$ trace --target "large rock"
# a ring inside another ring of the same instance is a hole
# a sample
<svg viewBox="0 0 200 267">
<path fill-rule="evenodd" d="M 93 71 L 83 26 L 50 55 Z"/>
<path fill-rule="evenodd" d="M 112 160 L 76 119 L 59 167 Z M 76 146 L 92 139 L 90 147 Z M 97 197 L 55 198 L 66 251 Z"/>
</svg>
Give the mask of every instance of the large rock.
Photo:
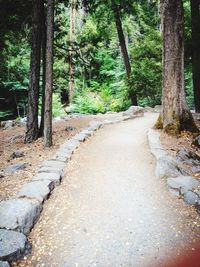
<svg viewBox="0 0 200 267">
<path fill-rule="evenodd" d="M 190 191 L 187 191 L 184 195 L 184 199 L 185 203 L 186 203 L 190 205 L 196 205 L 200 199 L 200 195 L 198 193 Z"/>
<path fill-rule="evenodd" d="M 196 202 L 198 203 L 195 203 L 195 207 L 198 213 L 200 214 L 200 199 Z M 200 190 L 198 193 L 199 197 L 200 197 Z"/>
<path fill-rule="evenodd" d="M 91 131 L 95 131 L 102 127 L 102 123 L 98 121 L 91 121 L 89 124 L 88 130 Z"/>
<path fill-rule="evenodd" d="M 199 148 L 200 148 L 200 135 L 199 135 L 193 140 L 192 144 Z"/>
<path fill-rule="evenodd" d="M 178 163 L 178 162 L 171 157 L 169 156 L 164 156 L 166 157 L 161 157 L 157 159 L 156 170 L 156 177 L 160 178 L 164 178 L 175 177 L 182 175 L 188 175 L 183 170 L 179 168 Z"/>
<path fill-rule="evenodd" d="M 108 125 L 113 124 L 113 121 L 111 120 L 105 120 L 101 123 L 103 123 L 103 125 Z"/>
<path fill-rule="evenodd" d="M 158 132 L 152 129 L 151 128 L 148 132 L 148 140 L 151 152 L 156 158 L 157 159 L 162 158 L 167 156 L 167 154 L 165 150 L 163 148 L 160 141 L 160 136 Z"/>
<path fill-rule="evenodd" d="M 54 185 L 59 185 L 61 181 L 61 176 L 57 173 L 39 173 L 31 179 L 33 180 L 31 181 L 49 181 L 53 182 Z"/>
<path fill-rule="evenodd" d="M 193 116 L 195 120 L 200 120 L 200 113 L 196 113 L 195 110 L 191 110 Z"/>
<path fill-rule="evenodd" d="M 1 126 L 5 129 L 3 130 L 10 129 L 15 125 L 15 122 L 11 120 L 7 120 L 9 121 L 2 121 L 1 124 Z"/>
<path fill-rule="evenodd" d="M 24 163 L 17 163 L 19 164 L 12 165 L 6 168 L 5 171 L 7 173 L 14 173 L 20 170 L 24 170 L 26 168 L 26 164 Z"/>
<path fill-rule="evenodd" d="M 0 261 L 0 267 L 10 267 L 9 263 L 6 261 Z"/>
<path fill-rule="evenodd" d="M 42 163 L 40 166 L 41 167 L 45 167 L 58 168 L 64 170 L 65 166 L 66 165 L 62 162 L 60 162 L 49 160 L 43 162 Z"/>
<path fill-rule="evenodd" d="M 70 132 L 77 130 L 75 127 L 71 126 L 67 126 L 65 129 L 65 131 Z"/>
<path fill-rule="evenodd" d="M 200 214 L 200 195 L 192 191 L 199 186 L 199 182 L 191 176 L 188 176 L 188 171 L 184 167 L 183 163 L 190 164 L 194 168 L 195 166 L 195 171 L 200 170 L 196 168 L 198 168 L 199 164 L 199 157 L 194 153 L 186 149 L 182 149 L 177 153 L 176 158 L 168 155 L 168 154 L 163 148 L 160 141 L 160 137 L 159 133 L 152 129 L 148 130 L 148 139 L 151 152 L 157 159 L 156 170 L 156 176 L 159 178 L 167 178 L 167 186 L 170 193 L 176 196 L 184 196 L 184 201 L 188 204 L 195 205 L 196 209 Z"/>
<path fill-rule="evenodd" d="M 144 114 L 144 108 L 137 106 L 131 106 L 129 109 L 124 112 L 123 111 L 123 116 L 137 116 L 137 117 L 145 115 Z"/>
<path fill-rule="evenodd" d="M 42 209 L 42 205 L 37 201 L 36 200 L 18 199 L 10 199 L 12 200 L 4 201 L 0 202 L 0 228 L 19 231 L 25 234 L 28 234 L 38 219 Z"/>
<path fill-rule="evenodd" d="M 132 119 L 134 119 L 132 118 L 136 116 L 132 115 L 126 115 L 125 117 L 125 115 L 121 118 L 123 119 L 119 119 L 112 122 L 116 123 L 129 120 Z"/>
<path fill-rule="evenodd" d="M 167 180 L 167 184 L 168 188 L 171 193 L 174 193 L 178 195 L 183 195 L 187 193 L 188 191 L 192 191 L 196 188 L 198 187 L 199 183 L 197 180 L 190 176 L 178 176 L 180 177 L 172 178 L 168 178 Z"/>
<path fill-rule="evenodd" d="M 65 163 L 71 158 L 71 155 L 66 155 L 63 153 L 58 154 L 60 153 L 58 152 L 49 160 L 53 161 L 57 161 Z"/>
<path fill-rule="evenodd" d="M 73 138 L 73 139 L 78 141 L 83 142 L 86 140 L 87 136 L 87 135 L 81 132 L 82 133 L 76 134 Z"/>
<path fill-rule="evenodd" d="M 19 134 L 15 135 L 15 136 L 10 138 L 11 141 L 14 142 L 23 142 L 24 138 L 24 135 L 20 134 Z"/>
<path fill-rule="evenodd" d="M 73 152 L 72 150 L 68 150 L 66 149 L 60 148 L 57 152 L 50 160 L 56 161 L 60 161 L 66 163 L 67 161 L 71 159 Z"/>
<path fill-rule="evenodd" d="M 90 137 L 91 135 L 92 137 L 93 131 L 91 131 L 87 129 L 86 129 L 81 132 L 81 133 L 87 136 L 86 137 L 86 138 Z"/>
<path fill-rule="evenodd" d="M 30 244 L 29 244 L 25 235 L 21 233 L 15 231 L 11 231 L 3 229 L 0 229 L 0 260 L 5 261 L 10 261 L 18 259 L 23 255 L 28 253 L 29 250 L 30 252 Z M 0 262 L 0 266 L 4 267 L 9 266 L 9 264 L 5 262 Z"/>
<path fill-rule="evenodd" d="M 192 172 L 195 173 L 200 173 L 200 165 L 196 166 L 192 166 Z"/>
<path fill-rule="evenodd" d="M 59 116 L 55 117 L 53 119 L 54 122 L 58 122 L 62 120 L 64 120 Z"/>
<path fill-rule="evenodd" d="M 81 144 L 80 143 L 79 141 L 74 139 L 71 139 L 67 141 L 67 142 L 60 146 L 60 149 L 73 151 L 77 148 L 79 148 L 77 147 Z"/>
<path fill-rule="evenodd" d="M 162 108 L 162 106 L 161 105 L 157 105 L 154 107 L 154 111 L 157 113 L 160 113 Z"/>
<path fill-rule="evenodd" d="M 55 173 L 59 174 L 63 179 L 64 174 L 64 170 L 59 168 L 53 167 L 43 166 L 45 167 L 41 167 L 38 169 L 38 173 Z"/>
<path fill-rule="evenodd" d="M 163 178 L 176 177 L 182 175 L 188 175 L 187 170 L 186 172 L 182 166 L 181 165 L 179 160 L 173 157 L 168 155 L 166 151 L 163 148 L 160 141 L 160 136 L 158 132 L 152 129 L 151 128 L 148 132 L 148 139 L 151 152 L 156 158 L 157 159 L 156 170 L 156 176 L 159 178 Z"/>
<path fill-rule="evenodd" d="M 50 193 L 53 189 L 55 185 L 53 181 L 49 180 L 42 180 L 40 181 L 33 181 L 26 184 L 25 184 L 19 192 L 18 195 L 18 197 L 23 197 L 31 199 L 35 199 L 42 203 L 47 199 Z"/>
<path fill-rule="evenodd" d="M 15 121 L 17 125 L 22 126 L 26 126 L 27 121 L 27 117 L 23 117 L 25 118 L 21 118 L 20 120 Z"/>
<path fill-rule="evenodd" d="M 145 106 L 144 110 L 145 112 L 149 112 L 150 113 L 155 112 L 155 109 L 149 106 Z"/>
<path fill-rule="evenodd" d="M 21 151 L 16 151 L 14 152 L 10 155 L 10 159 L 12 159 L 24 157 L 24 153 Z"/>
<path fill-rule="evenodd" d="M 181 149 L 180 149 L 177 153 L 176 157 L 183 162 L 192 166 L 195 165 L 199 166 L 200 164 L 200 157 L 195 153 L 185 148 Z"/>
<path fill-rule="evenodd" d="M 65 163 L 60 161 L 50 160 L 47 161 L 43 162 L 40 166 L 39 171 L 38 169 L 38 173 L 43 173 L 41 172 L 48 173 L 56 173 L 60 175 L 62 178 L 64 174 Z"/>
<path fill-rule="evenodd" d="M 72 114 L 68 115 L 68 118 L 71 119 L 79 119 L 83 118 L 87 116 L 86 114 L 75 113 L 71 113 Z M 70 112 L 70 110 L 68 111 Z M 66 111 L 66 108 L 65 109 Z"/>
</svg>

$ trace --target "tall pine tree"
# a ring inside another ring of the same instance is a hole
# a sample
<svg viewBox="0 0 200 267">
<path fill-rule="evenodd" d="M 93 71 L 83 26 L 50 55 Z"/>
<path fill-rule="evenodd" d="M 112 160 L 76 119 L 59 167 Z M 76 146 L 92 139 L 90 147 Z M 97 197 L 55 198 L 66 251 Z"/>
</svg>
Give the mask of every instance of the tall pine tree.
<svg viewBox="0 0 200 267">
<path fill-rule="evenodd" d="M 39 91 L 40 69 L 41 47 L 42 33 L 41 35 L 42 29 L 42 6 L 43 4 L 41 0 L 35 0 L 34 2 L 33 0 L 32 27 L 32 47 L 30 69 L 29 90 L 28 97 L 28 101 L 27 122 L 26 127 L 25 142 L 29 143 L 32 142 L 38 138 L 38 107 Z"/>
<path fill-rule="evenodd" d="M 45 85 L 45 100 L 44 119 L 44 143 L 45 147 L 49 147 L 52 146 L 52 100 L 53 80 L 53 38 L 54 28 L 53 30 L 54 24 L 54 0 L 48 0 L 47 3 L 47 17 L 46 22 L 47 32 L 47 36 L 46 57 L 46 71 L 45 80 L 46 78 Z"/>
<path fill-rule="evenodd" d="M 191 4 L 191 10 L 192 30 L 192 63 L 193 79 L 194 99 L 195 107 L 195 111 L 199 113 L 200 113 L 200 0 L 190 0 Z"/>
<path fill-rule="evenodd" d="M 172 135 L 176 135 L 180 133 L 181 130 L 197 131 L 194 121 L 188 107 L 187 107 L 184 88 L 184 41 L 183 30 L 184 26 L 183 13 L 183 0 L 161 0 L 161 17 L 163 44 L 163 97 L 162 101 L 163 109 L 161 115 L 157 124 L 158 127 L 162 127 L 166 132 Z"/>
</svg>

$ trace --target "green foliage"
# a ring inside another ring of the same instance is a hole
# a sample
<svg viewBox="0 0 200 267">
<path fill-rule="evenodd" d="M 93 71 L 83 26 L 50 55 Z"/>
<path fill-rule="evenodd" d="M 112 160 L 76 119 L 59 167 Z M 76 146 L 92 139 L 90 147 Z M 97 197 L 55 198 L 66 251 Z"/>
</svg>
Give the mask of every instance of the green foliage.
<svg viewBox="0 0 200 267">
<path fill-rule="evenodd" d="M 3 120 L 13 115 L 13 112 L 10 110 L 6 110 L 8 111 L 0 111 L 0 120 Z"/>
<path fill-rule="evenodd" d="M 5 65 L 4 65 L 7 71 L 4 74 L 4 81 L 2 81 L 4 87 L 8 88 L 8 90 L 26 90 L 28 86 L 28 78 L 30 59 L 30 47 L 26 39 L 25 39 L 22 34 L 19 38 L 21 42 L 20 46 L 16 45 L 15 40 L 16 42 L 16 38 L 12 32 L 6 39 L 5 44 L 5 50 L 4 48 L 3 53 L 5 60 Z"/>
<path fill-rule="evenodd" d="M 53 95 L 53 99 L 52 103 L 53 109 L 52 111 L 53 117 L 58 117 L 64 115 L 66 115 L 66 112 L 65 112 L 60 100 L 60 94 L 54 93 Z"/>
<path fill-rule="evenodd" d="M 154 106 L 161 103 L 162 71 L 161 60 L 162 56 L 161 45 L 161 39 L 158 31 L 153 29 L 148 31 L 148 35 L 145 35 L 139 38 L 136 43 L 132 46 L 131 50 L 132 64 L 132 72 L 130 82 L 129 80 L 130 92 L 135 92 L 138 96 L 140 105 L 145 106 L 145 105 Z"/>
<path fill-rule="evenodd" d="M 73 104 L 70 107 L 70 112 L 80 113 L 85 114 L 91 113 L 94 114 L 101 113 L 105 113 L 106 109 L 102 100 L 97 94 L 90 92 L 79 94 L 76 97 L 75 95 L 75 100 Z"/>
<path fill-rule="evenodd" d="M 28 37 L 28 32 L 24 31 L 16 36 L 14 32 L 11 32 L 5 36 L 4 41 L 4 49 L 0 52 L 3 57 L 3 66 L 4 70 L 1 72 L 0 87 L 0 97 L 2 100 L 7 99 L 7 105 L 1 107 L 3 114 L 5 114 L 5 118 L 9 117 L 10 119 L 14 116 L 26 116 L 26 108 L 28 89 L 28 85 L 30 57 L 30 48 L 26 38 L 25 37 L 26 33 Z M 10 114 L 8 117 L 7 113 L 7 109 Z M 20 45 L 16 45 L 16 43 L 20 42 Z"/>
<path fill-rule="evenodd" d="M 184 26 L 184 30 L 185 52 L 185 57 L 186 69 L 190 64 L 192 49 L 192 38 L 191 21 L 191 17 L 190 2 L 184 0 L 184 22 L 185 20 Z"/>
<path fill-rule="evenodd" d="M 193 89 L 192 72 L 192 68 L 191 64 L 188 64 L 185 69 L 185 86 L 186 98 L 188 106 L 192 109 L 194 109 L 194 94 Z"/>
<path fill-rule="evenodd" d="M 108 111 L 121 111 L 127 109 L 131 104 L 128 97 L 131 92 L 138 95 L 139 104 L 153 106 L 161 103 L 162 72 L 161 59 L 161 41 L 159 30 L 158 0 L 145 0 L 125 1 L 115 0 L 120 10 L 124 34 L 126 39 L 131 63 L 132 73 L 128 82 L 120 49 L 112 7 L 111 0 L 83 0 L 87 5 L 87 12 L 84 13 L 81 4 L 77 9 L 75 24 L 75 41 L 72 46 L 74 50 L 73 55 L 75 90 L 74 100 L 70 107 L 70 112 L 91 113 L 104 113 Z M 12 97 L 16 107 L 14 111 L 17 117 L 21 111 L 25 112 L 29 79 L 30 53 L 30 35 L 31 1 L 3 1 L 3 7 L 6 7 L 6 16 L 2 15 L 3 19 L 0 32 L 0 99 Z M 55 1 L 56 6 L 55 15 L 54 56 L 54 78 L 53 117 L 65 114 L 60 99 L 60 92 L 68 92 L 69 52 L 69 32 L 70 18 L 69 1 Z M 184 0 L 185 12 L 185 27 L 186 65 L 185 76 L 186 94 L 189 105 L 193 108 L 193 96 L 191 70 L 191 42 L 190 9 L 189 1 Z M 0 116 L 10 115 L 11 110 L 3 110 Z"/>
<path fill-rule="evenodd" d="M 93 113 L 91 114 L 104 113 L 110 111 L 121 111 L 126 109 L 126 108 L 130 106 L 130 103 L 125 97 L 123 98 L 122 94 L 119 98 L 119 95 L 113 95 L 110 88 L 109 89 L 108 85 L 104 84 L 100 89 L 99 92 L 94 92 L 91 88 L 87 88 L 84 92 L 76 94 L 74 97 L 74 101 L 72 105 L 70 107 L 70 112 L 72 112 L 86 114 Z"/>
</svg>

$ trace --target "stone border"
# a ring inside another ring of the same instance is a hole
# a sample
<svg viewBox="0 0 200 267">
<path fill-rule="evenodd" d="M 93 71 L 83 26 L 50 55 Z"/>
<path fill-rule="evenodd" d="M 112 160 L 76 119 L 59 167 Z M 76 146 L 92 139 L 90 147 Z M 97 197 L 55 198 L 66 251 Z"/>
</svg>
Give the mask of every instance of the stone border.
<svg viewBox="0 0 200 267">
<path fill-rule="evenodd" d="M 164 149 L 161 144 L 160 139 L 160 134 L 157 130 L 150 129 L 148 132 L 148 140 L 151 152 L 155 156 L 156 160 L 156 178 L 166 179 L 168 189 L 171 194 L 183 198 L 185 203 L 191 205 L 193 205 L 200 214 L 200 193 L 199 188 L 200 184 L 198 180 L 191 176 L 183 166 L 182 162 L 176 157 L 169 155 Z"/>
<path fill-rule="evenodd" d="M 43 208 L 43 204 L 51 194 L 54 188 L 60 184 L 66 170 L 66 164 L 71 158 L 73 153 L 80 145 L 83 142 L 93 135 L 96 131 L 104 126 L 109 125 L 139 117 L 144 116 L 144 109 L 140 107 L 136 107 L 132 106 L 125 112 L 118 113 L 118 117 L 111 120 L 104 120 L 103 122 L 97 121 L 91 121 L 88 127 L 80 132 L 60 146 L 58 150 L 50 159 L 43 162 L 41 164 L 36 175 L 28 182 L 24 185 L 18 193 L 16 198 L 0 202 L 0 266 L 9 266 L 8 261 L 17 260 L 30 251 L 31 245 L 28 243 L 27 236 L 39 218 Z"/>
</svg>

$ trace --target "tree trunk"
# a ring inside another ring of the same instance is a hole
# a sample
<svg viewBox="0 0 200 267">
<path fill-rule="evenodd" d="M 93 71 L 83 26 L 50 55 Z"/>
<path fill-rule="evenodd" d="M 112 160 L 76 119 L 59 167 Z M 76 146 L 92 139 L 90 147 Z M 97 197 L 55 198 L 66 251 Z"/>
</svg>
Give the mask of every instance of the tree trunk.
<svg viewBox="0 0 200 267">
<path fill-rule="evenodd" d="M 47 28 L 47 36 L 46 57 L 46 72 L 45 93 L 45 104 L 44 123 L 44 143 L 45 147 L 49 147 L 52 146 L 52 98 L 53 78 L 53 40 L 54 12 L 54 0 L 48 0 L 47 3 L 47 22 L 46 20 Z"/>
<path fill-rule="evenodd" d="M 43 11 L 42 15 L 43 19 L 42 36 L 42 96 L 41 113 L 41 120 L 40 124 L 39 137 L 45 136 L 44 135 L 44 118 L 45 100 L 45 93 L 46 75 L 46 47 L 47 43 L 46 30 L 46 18 L 44 4 L 43 5 Z"/>
<path fill-rule="evenodd" d="M 119 42 L 121 49 L 122 54 L 124 61 L 125 68 L 126 70 L 127 77 L 129 80 L 131 73 L 131 67 L 128 53 L 126 44 L 125 37 L 123 31 L 120 12 L 118 5 L 115 2 L 115 0 L 112 0 L 112 7 L 114 14 L 115 20 L 118 36 Z M 137 98 L 136 94 L 130 93 L 129 96 L 133 105 L 137 105 Z"/>
<path fill-rule="evenodd" d="M 191 9 L 192 29 L 192 61 L 193 81 L 194 99 L 195 105 L 195 111 L 199 113 L 200 113 L 200 0 L 190 0 L 191 4 Z"/>
<path fill-rule="evenodd" d="M 29 88 L 28 99 L 27 122 L 26 127 L 25 142 L 30 143 L 37 139 L 38 137 L 38 105 L 39 91 L 40 69 L 41 46 L 41 14 L 42 4 L 40 0 L 34 0 L 33 3 L 32 26 L 32 49 L 31 56 L 30 71 Z"/>
<path fill-rule="evenodd" d="M 181 130 L 185 130 L 196 131 L 197 129 L 195 125 L 191 114 L 187 106 L 186 101 L 184 87 L 184 41 L 183 30 L 184 26 L 183 15 L 183 5 L 182 0 L 161 0 L 161 14 L 163 41 L 163 89 L 162 110 L 161 115 L 157 124 L 160 129 L 161 125 L 165 131 L 171 135 L 175 135 L 179 134 Z"/>
<path fill-rule="evenodd" d="M 75 24 L 76 6 L 76 0 L 71 0 L 70 20 L 70 27 L 69 40 L 70 44 L 69 51 L 69 99 L 71 104 L 73 98 L 74 92 L 74 74 L 73 57 L 73 52 L 75 37 Z"/>
</svg>

